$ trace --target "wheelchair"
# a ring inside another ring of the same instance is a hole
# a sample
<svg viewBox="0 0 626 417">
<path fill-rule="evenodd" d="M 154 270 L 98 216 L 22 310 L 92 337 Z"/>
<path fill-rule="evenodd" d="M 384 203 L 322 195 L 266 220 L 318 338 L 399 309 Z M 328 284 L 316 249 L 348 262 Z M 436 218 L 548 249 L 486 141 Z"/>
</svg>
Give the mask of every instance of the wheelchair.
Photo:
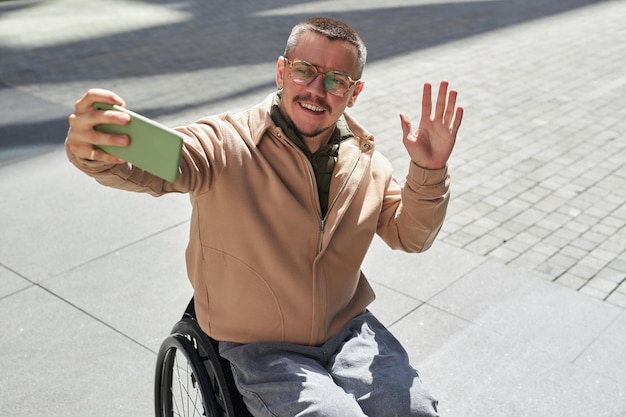
<svg viewBox="0 0 626 417">
<path fill-rule="evenodd" d="M 210 337 L 201 330 L 196 317 L 193 297 L 180 321 L 175 324 L 170 335 L 162 342 L 157 358 L 155 381 L 155 417 L 185 417 L 196 416 L 219 417 L 251 417 L 234 382 L 229 362 L 218 354 L 218 342 Z"/>
</svg>

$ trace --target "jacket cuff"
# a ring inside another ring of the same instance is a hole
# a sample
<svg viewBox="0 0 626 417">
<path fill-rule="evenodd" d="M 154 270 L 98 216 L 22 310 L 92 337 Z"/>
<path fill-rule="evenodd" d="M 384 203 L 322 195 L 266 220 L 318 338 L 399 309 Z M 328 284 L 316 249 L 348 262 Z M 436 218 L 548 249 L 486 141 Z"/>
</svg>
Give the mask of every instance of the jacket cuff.
<svg viewBox="0 0 626 417">
<path fill-rule="evenodd" d="M 423 168 L 411 161 L 410 163 L 407 177 L 407 181 L 413 185 L 418 186 L 428 186 L 441 185 L 447 182 L 448 178 L 448 169 L 447 165 L 443 168 L 435 170 L 431 170 Z"/>
</svg>

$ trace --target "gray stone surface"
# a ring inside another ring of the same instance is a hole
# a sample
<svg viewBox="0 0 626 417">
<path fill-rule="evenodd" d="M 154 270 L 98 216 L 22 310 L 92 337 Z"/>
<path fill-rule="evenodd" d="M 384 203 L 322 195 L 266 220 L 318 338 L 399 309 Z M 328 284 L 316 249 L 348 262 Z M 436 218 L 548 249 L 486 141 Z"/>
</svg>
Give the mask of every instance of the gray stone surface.
<svg viewBox="0 0 626 417">
<path fill-rule="evenodd" d="M 518 0 L 499 2 L 410 0 L 222 2 L 114 1 L 104 2 L 0 0 L 0 320 L 0 416 L 151 416 L 155 351 L 185 307 L 191 290 L 183 268 L 189 213 L 187 196 L 150 197 L 106 189 L 80 174 L 66 160 L 62 145 L 73 104 L 88 87 L 106 87 L 121 94 L 131 108 L 169 125 L 187 123 L 202 115 L 245 108 L 274 90 L 274 66 L 292 24 L 315 13 L 344 18 L 361 32 L 370 49 L 365 89 L 352 113 L 376 134 L 378 147 L 394 164 L 398 178 L 403 178 L 408 161 L 400 141 L 399 111 L 418 117 L 422 82 L 449 79 L 458 90 L 467 114 L 450 164 L 453 194 L 446 223 L 433 249 L 417 256 L 391 251 L 377 238 L 363 267 L 379 296 L 370 309 L 402 340 L 425 381 L 440 400 L 442 416 L 626 416 L 626 196 L 623 185 L 626 178 L 626 116 L 625 27 L 626 1 Z"/>
</svg>

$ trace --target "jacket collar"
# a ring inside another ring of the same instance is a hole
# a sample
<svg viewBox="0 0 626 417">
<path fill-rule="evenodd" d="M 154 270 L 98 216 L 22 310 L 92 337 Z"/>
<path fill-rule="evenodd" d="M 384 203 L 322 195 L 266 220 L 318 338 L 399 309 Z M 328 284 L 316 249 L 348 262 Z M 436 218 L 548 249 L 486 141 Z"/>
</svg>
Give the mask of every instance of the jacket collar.
<svg viewBox="0 0 626 417">
<path fill-rule="evenodd" d="M 285 119 L 280 111 L 279 106 L 281 98 L 280 90 L 275 96 L 272 104 L 271 115 L 272 119 L 276 125 L 282 129 L 286 136 L 300 148 L 306 155 L 311 155 L 311 153 L 302 139 L 294 130 Z M 320 152 L 324 153 L 326 148 L 330 145 L 338 144 L 345 140 L 354 136 L 350 130 L 343 115 L 338 121 L 334 130 L 327 144 L 323 145 L 315 154 Z"/>
<path fill-rule="evenodd" d="M 272 108 L 276 100 L 280 100 L 278 91 L 270 94 L 259 104 L 248 111 L 249 125 L 253 127 L 252 135 L 255 145 L 258 145 L 269 129 L 276 131 L 280 129 L 272 118 Z M 373 135 L 366 130 L 354 119 L 345 112 L 339 120 L 337 126 L 341 134 L 341 140 L 354 136 L 360 142 L 368 141 L 372 142 L 374 139 Z"/>
</svg>

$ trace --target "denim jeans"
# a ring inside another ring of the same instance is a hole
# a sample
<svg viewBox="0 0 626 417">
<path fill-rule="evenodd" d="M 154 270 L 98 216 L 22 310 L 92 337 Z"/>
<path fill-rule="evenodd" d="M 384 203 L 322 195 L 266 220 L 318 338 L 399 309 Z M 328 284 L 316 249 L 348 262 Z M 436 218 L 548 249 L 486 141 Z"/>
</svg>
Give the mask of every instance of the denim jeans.
<svg viewBox="0 0 626 417">
<path fill-rule="evenodd" d="M 244 345 L 220 341 L 220 354 L 230 361 L 236 383 L 250 412 L 255 416 L 293 417 L 298 416 L 346 417 L 353 416 L 387 417 L 396 416 L 437 416 L 437 402 L 422 385 L 418 373 L 409 363 L 408 355 L 397 339 L 370 313 L 366 312 L 350 321 L 338 334 L 319 347 L 279 343 L 256 343 Z"/>
</svg>

